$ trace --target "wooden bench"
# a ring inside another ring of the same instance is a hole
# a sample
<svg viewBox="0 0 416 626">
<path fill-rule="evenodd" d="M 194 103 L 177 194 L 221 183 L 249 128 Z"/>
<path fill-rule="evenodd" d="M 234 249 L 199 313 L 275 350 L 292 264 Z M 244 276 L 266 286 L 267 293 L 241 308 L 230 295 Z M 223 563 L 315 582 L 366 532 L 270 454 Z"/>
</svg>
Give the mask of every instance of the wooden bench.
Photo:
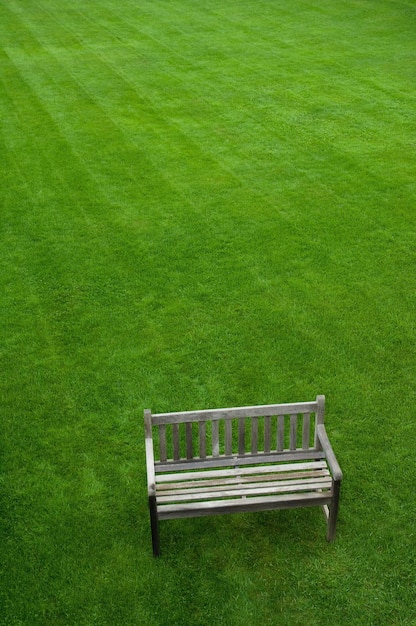
<svg viewBox="0 0 416 626">
<path fill-rule="evenodd" d="M 298 507 L 322 506 L 327 520 L 327 541 L 334 541 L 342 473 L 327 436 L 324 424 L 325 396 L 318 396 L 315 401 L 298 403 L 154 414 L 149 410 L 144 411 L 148 492 L 153 550 L 155 556 L 160 555 L 159 520 L 251 511 L 259 511 Z"/>
</svg>

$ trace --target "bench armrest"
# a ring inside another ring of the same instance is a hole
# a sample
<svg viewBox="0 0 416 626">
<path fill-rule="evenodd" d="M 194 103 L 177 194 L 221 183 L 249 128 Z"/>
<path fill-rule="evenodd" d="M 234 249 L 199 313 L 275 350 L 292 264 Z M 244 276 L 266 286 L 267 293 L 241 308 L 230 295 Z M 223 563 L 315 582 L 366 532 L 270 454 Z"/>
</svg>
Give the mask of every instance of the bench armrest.
<svg viewBox="0 0 416 626">
<path fill-rule="evenodd" d="M 317 433 L 318 439 L 327 460 L 334 481 L 341 481 L 343 477 L 341 469 L 335 456 L 335 454 L 328 438 L 324 424 L 318 424 L 317 429 Z"/>
<path fill-rule="evenodd" d="M 156 492 L 155 481 L 155 473 L 154 458 L 153 441 L 152 432 L 151 413 L 149 410 L 145 410 L 144 414 L 145 426 L 145 447 L 146 457 L 147 479 L 148 493 L 149 497 L 151 496 L 155 496 Z"/>
</svg>

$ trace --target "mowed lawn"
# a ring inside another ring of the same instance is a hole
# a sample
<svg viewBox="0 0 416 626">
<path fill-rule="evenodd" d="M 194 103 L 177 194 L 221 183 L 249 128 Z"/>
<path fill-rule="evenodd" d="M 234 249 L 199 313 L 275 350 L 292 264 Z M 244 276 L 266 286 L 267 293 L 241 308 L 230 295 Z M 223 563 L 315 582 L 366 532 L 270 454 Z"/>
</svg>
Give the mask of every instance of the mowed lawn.
<svg viewBox="0 0 416 626">
<path fill-rule="evenodd" d="M 0 272 L 1 552 L 0 625 L 11 626 L 171 626 L 252 626 L 259 624 L 290 626 L 414 626 L 416 622 L 416 450 L 415 427 L 416 403 L 416 152 L 416 3 L 409 0 L 0 0 Z M 337 541 L 325 542 L 325 521 L 318 508 L 175 521 L 161 523 L 162 558 L 153 560 L 148 516 L 142 417 L 144 408 L 161 411 L 310 400 L 320 393 L 327 395 L 327 430 L 344 473 Z"/>
</svg>

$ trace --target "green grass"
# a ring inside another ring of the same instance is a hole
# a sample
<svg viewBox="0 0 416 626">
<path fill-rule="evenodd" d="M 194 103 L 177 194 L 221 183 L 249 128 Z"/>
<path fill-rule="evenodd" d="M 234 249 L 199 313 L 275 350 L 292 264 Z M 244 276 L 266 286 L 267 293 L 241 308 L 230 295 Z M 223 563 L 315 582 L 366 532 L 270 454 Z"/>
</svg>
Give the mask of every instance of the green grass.
<svg viewBox="0 0 416 626">
<path fill-rule="evenodd" d="M 416 259 L 415 54 L 416 6 L 412 0 L 122 0 L 0 0 L 0 118 L 1 294 L 0 401 L 2 440 L 0 624 L 9 625 L 174 625 L 410 626 L 415 624 L 415 353 Z M 317 392 L 327 395 L 327 429 L 345 475 L 336 543 L 326 545 L 324 519 L 317 509 L 166 522 L 161 525 L 163 558 L 152 559 L 146 495 L 142 410 L 162 411 L 315 399 Z"/>
</svg>

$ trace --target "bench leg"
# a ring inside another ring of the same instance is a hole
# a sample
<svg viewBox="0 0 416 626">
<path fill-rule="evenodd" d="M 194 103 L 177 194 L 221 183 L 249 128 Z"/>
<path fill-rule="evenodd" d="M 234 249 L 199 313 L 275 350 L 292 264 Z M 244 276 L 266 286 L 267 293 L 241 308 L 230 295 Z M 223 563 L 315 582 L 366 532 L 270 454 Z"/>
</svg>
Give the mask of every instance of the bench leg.
<svg viewBox="0 0 416 626">
<path fill-rule="evenodd" d="M 149 507 L 151 527 L 152 540 L 153 554 L 156 557 L 160 555 L 159 525 L 158 518 L 156 502 L 155 496 L 149 496 Z"/>
<path fill-rule="evenodd" d="M 334 541 L 336 532 L 336 526 L 338 511 L 339 504 L 340 486 L 342 484 L 338 481 L 334 481 L 333 486 L 333 496 L 331 504 L 329 508 L 329 513 L 327 529 L 327 541 L 330 542 Z"/>
</svg>

